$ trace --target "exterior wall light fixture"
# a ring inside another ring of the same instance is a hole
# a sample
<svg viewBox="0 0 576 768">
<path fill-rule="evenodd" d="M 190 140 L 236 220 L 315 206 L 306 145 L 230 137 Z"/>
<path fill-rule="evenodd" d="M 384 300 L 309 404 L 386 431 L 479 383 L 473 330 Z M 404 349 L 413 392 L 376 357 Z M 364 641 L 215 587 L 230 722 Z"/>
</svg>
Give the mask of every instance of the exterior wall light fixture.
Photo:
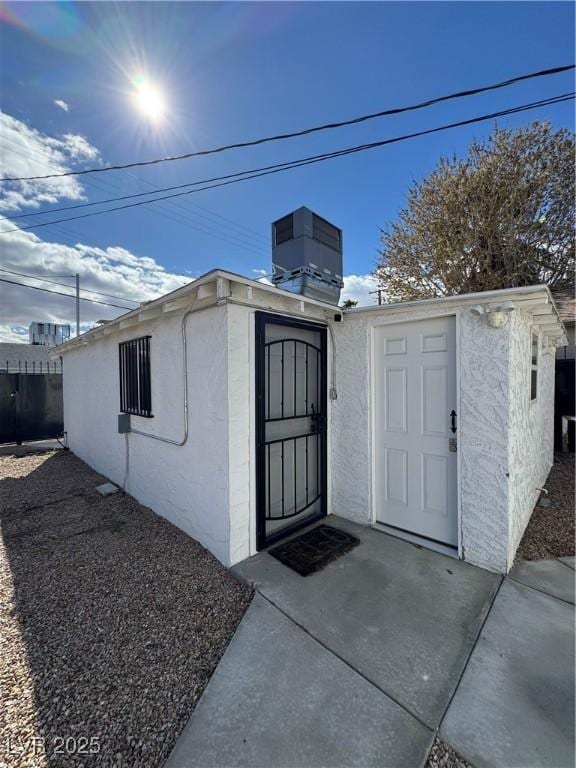
<svg viewBox="0 0 576 768">
<path fill-rule="evenodd" d="M 498 305 L 482 305 L 480 304 L 472 306 L 470 311 L 476 315 L 485 317 L 485 319 L 488 325 L 493 328 L 500 328 L 504 326 L 508 320 L 508 316 L 515 308 L 511 300 Z"/>
<path fill-rule="evenodd" d="M 557 348 L 566 345 L 567 339 L 562 335 L 560 334 L 555 336 L 547 335 L 545 336 L 543 344 L 543 354 L 555 354 Z"/>
</svg>

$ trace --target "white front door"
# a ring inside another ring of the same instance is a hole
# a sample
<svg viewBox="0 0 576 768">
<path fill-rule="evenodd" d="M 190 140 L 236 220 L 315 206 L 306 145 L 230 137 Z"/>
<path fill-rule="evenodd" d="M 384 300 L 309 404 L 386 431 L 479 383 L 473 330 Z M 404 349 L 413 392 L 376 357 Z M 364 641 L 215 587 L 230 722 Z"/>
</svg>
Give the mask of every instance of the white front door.
<svg viewBox="0 0 576 768">
<path fill-rule="evenodd" d="M 377 521 L 448 545 L 457 546 L 457 466 L 454 440 L 457 436 L 455 342 L 455 317 L 446 317 L 375 328 L 375 508 Z"/>
</svg>

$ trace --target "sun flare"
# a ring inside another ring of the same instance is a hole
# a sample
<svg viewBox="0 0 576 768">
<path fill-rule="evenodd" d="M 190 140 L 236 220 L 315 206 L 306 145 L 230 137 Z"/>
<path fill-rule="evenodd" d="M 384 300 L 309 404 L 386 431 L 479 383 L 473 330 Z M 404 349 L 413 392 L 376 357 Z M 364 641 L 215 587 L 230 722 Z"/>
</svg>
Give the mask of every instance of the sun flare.
<svg viewBox="0 0 576 768">
<path fill-rule="evenodd" d="M 159 122 L 165 117 L 167 106 L 164 94 L 159 86 L 153 83 L 145 77 L 139 77 L 134 80 L 134 90 L 132 94 L 132 98 L 135 106 L 142 116 L 153 122 Z"/>
</svg>

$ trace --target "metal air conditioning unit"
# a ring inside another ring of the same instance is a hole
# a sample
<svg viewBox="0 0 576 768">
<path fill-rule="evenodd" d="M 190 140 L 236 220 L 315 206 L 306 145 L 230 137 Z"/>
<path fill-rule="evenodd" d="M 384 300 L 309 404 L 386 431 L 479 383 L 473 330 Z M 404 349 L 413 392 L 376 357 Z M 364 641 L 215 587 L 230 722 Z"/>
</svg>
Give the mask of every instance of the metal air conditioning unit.
<svg viewBox="0 0 576 768">
<path fill-rule="evenodd" d="M 341 290 L 343 286 L 343 239 L 341 230 L 304 206 L 272 223 L 272 241 L 273 247 L 272 282 L 279 288 L 338 306 Z"/>
</svg>

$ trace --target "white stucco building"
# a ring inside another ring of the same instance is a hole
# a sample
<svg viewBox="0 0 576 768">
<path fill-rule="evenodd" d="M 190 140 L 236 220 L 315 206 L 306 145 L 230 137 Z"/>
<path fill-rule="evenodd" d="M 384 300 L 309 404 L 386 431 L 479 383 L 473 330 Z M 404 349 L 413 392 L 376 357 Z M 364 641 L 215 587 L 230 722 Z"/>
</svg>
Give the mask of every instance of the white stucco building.
<svg viewBox="0 0 576 768">
<path fill-rule="evenodd" d="M 68 446 L 83 460 L 202 543 L 226 565 L 233 564 L 324 514 L 334 514 L 417 541 L 494 571 L 507 572 L 553 460 L 553 397 L 555 348 L 565 333 L 548 289 L 540 286 L 342 311 L 335 306 L 216 269 L 188 285 L 109 322 L 58 348 L 64 359 L 64 417 Z M 129 412 L 129 432 L 118 431 L 120 411 Z"/>
</svg>

